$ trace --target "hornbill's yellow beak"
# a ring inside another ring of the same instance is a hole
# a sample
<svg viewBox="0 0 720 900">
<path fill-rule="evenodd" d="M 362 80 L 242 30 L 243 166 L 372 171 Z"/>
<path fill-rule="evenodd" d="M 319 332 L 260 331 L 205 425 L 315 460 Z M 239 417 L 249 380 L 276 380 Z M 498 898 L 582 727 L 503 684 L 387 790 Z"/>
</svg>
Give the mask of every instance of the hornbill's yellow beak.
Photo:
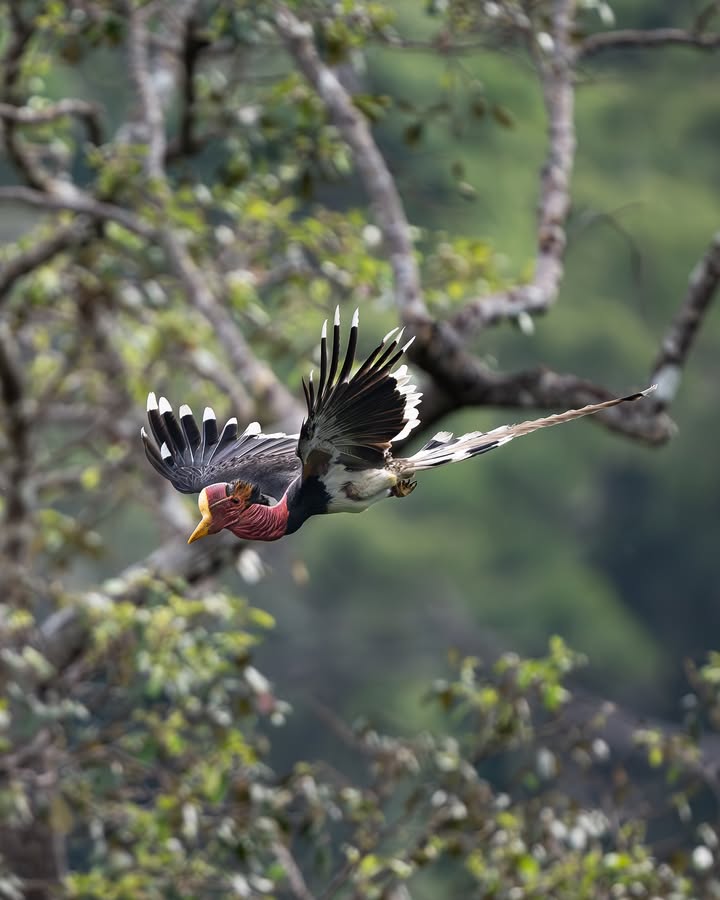
<svg viewBox="0 0 720 900">
<path fill-rule="evenodd" d="M 187 543 L 190 544 L 203 537 L 207 536 L 212 523 L 212 515 L 209 506 L 207 494 L 204 488 L 198 498 L 198 505 L 202 518 L 200 522 L 188 539 Z"/>
</svg>

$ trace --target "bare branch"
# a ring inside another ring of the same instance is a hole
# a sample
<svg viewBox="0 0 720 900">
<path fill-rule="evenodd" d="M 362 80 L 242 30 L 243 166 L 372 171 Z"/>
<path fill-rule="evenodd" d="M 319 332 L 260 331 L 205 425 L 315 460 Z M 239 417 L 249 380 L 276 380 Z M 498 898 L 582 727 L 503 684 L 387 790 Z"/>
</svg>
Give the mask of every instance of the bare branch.
<svg viewBox="0 0 720 900">
<path fill-rule="evenodd" d="M 51 105 L 40 108 L 24 106 L 16 106 L 6 103 L 0 103 L 0 119 L 9 120 L 17 124 L 28 125 L 43 125 L 64 117 L 73 116 L 83 120 L 86 126 L 89 140 L 96 145 L 102 144 L 102 129 L 100 123 L 100 111 L 97 105 L 86 101 L 70 98 L 65 98 Z"/>
<path fill-rule="evenodd" d="M 260 403 L 268 419 L 278 421 L 283 429 L 293 429 L 298 425 L 302 412 L 300 404 L 275 375 L 269 366 L 256 357 L 227 309 L 217 300 L 208 286 L 207 277 L 199 269 L 177 235 L 169 228 L 160 236 L 171 266 L 185 289 L 189 301 L 212 325 L 218 338 L 225 350 L 237 376 Z"/>
<path fill-rule="evenodd" d="M 578 57 L 587 58 L 609 50 L 635 48 L 661 48 L 671 46 L 683 46 L 711 52 L 720 48 L 720 34 L 697 32 L 674 28 L 660 28 L 651 30 L 627 29 L 596 33 L 585 38 L 578 48 Z"/>
<path fill-rule="evenodd" d="M 25 394 L 21 364 L 15 353 L 17 338 L 11 334 L 7 326 L 3 322 L 0 326 L 0 393 L 5 411 L 4 422 L 9 458 L 6 467 L 7 481 L 5 497 L 2 553 L 8 566 L 3 575 L 5 593 L 14 598 L 16 602 L 24 602 L 23 575 L 28 563 L 29 546 L 33 533 L 31 520 L 34 507 L 34 500 L 29 479 L 32 462 L 31 447 L 31 432 L 32 412 Z"/>
<path fill-rule="evenodd" d="M 507 293 L 473 303 L 450 324 L 431 321 L 422 299 L 419 276 L 412 249 L 407 219 L 395 184 L 370 130 L 341 83 L 319 57 L 312 41 L 312 30 L 281 5 L 276 15 L 275 24 L 293 58 L 324 102 L 335 125 L 352 150 L 358 171 L 374 206 L 376 219 L 390 248 L 396 287 L 396 297 L 402 318 L 413 326 L 417 339 L 411 350 L 411 359 L 433 378 L 423 398 L 422 417 L 425 428 L 446 413 L 466 406 L 489 405 L 513 407 L 570 408 L 613 398 L 613 394 L 576 376 L 560 375 L 544 369 L 508 375 L 494 373 L 463 349 L 459 334 L 525 312 L 543 312 L 555 299 L 563 273 L 563 258 L 566 240 L 564 226 L 570 204 L 570 179 L 575 152 L 572 30 L 575 4 L 572 0 L 555 0 L 552 19 L 554 50 L 550 59 L 538 61 L 549 122 L 549 152 L 542 174 L 538 233 L 539 247 L 534 282 Z M 648 417 L 647 412 L 621 407 L 598 417 L 608 428 L 654 445 L 665 442 L 674 431 L 668 417 Z"/>
<path fill-rule="evenodd" d="M 545 368 L 540 368 L 506 374 L 493 372 L 475 360 L 472 368 L 466 366 L 451 383 L 423 385 L 424 391 L 421 412 L 422 428 L 429 428 L 447 414 L 469 406 L 494 406 L 508 408 L 570 409 L 611 399 L 617 395 L 603 387 L 572 374 L 557 373 Z M 653 446 L 661 445 L 671 438 L 676 430 L 670 418 L 657 409 L 651 397 L 634 404 L 628 404 L 598 413 L 592 420 L 603 424 L 612 431 Z"/>
<path fill-rule="evenodd" d="M 47 211 L 68 211 L 83 215 L 88 215 L 97 220 L 113 222 L 148 240 L 153 240 L 156 236 L 155 229 L 124 208 L 97 200 L 68 182 L 62 181 L 54 181 L 49 190 L 37 190 L 33 188 L 21 186 L 0 186 L 0 202 L 16 202 Z"/>
<path fill-rule="evenodd" d="M 253 415 L 254 405 L 253 400 L 243 385 L 227 366 L 221 364 L 216 355 L 203 348 L 190 348 L 188 359 L 188 365 L 203 378 L 215 386 L 219 392 L 229 398 L 233 411 L 240 421 L 249 421 Z"/>
<path fill-rule="evenodd" d="M 290 849 L 279 840 L 274 842 L 272 846 L 273 852 L 277 860 L 285 871 L 292 894 L 298 900 L 314 900 L 314 896 L 309 889 L 306 883 L 301 870 Z"/>
<path fill-rule="evenodd" d="M 452 323 L 459 333 L 465 334 L 486 328 L 508 319 L 515 319 L 522 314 L 535 315 L 546 312 L 556 300 L 564 270 L 563 262 L 566 245 L 565 225 L 570 207 L 570 185 L 576 146 L 574 123 L 574 72 L 575 52 L 572 47 L 572 32 L 574 21 L 574 0 L 555 0 L 551 22 L 553 47 L 548 59 L 538 56 L 538 70 L 541 81 L 548 122 L 548 145 L 546 159 L 541 172 L 537 235 L 538 244 L 534 275 L 530 282 L 495 294 L 479 298 L 469 303 L 453 318 Z"/>
<path fill-rule="evenodd" d="M 147 17 L 153 6 L 143 8 L 130 1 L 126 5 L 130 25 L 128 39 L 129 69 L 135 92 L 140 105 L 139 118 L 145 128 L 147 141 L 146 172 L 149 177 L 160 180 L 164 178 L 164 160 L 166 147 L 165 120 L 162 105 L 152 83 L 148 53 L 148 38 Z"/>
<path fill-rule="evenodd" d="M 275 26 L 298 67 L 313 86 L 324 103 L 332 120 L 353 152 L 354 160 L 375 211 L 376 220 L 383 233 L 394 274 L 396 299 L 403 320 L 409 324 L 429 323 L 430 319 L 423 300 L 419 273 L 414 256 L 409 226 L 400 196 L 393 178 L 364 118 L 333 71 L 322 62 L 312 41 L 312 28 L 307 24 L 299 21 L 289 9 L 280 5 L 275 17 Z"/>
<path fill-rule="evenodd" d="M 0 81 L 0 98 L 7 106 L 18 105 L 22 102 L 17 90 L 22 68 L 22 61 L 33 33 L 33 29 L 20 15 L 19 4 L 10 4 L 8 20 L 10 24 L 9 35 L 2 61 L 2 77 Z M 8 156 L 28 184 L 36 188 L 42 188 L 46 180 L 46 174 L 27 151 L 17 130 L 13 119 L 5 122 L 2 134 L 4 146 Z"/>
<path fill-rule="evenodd" d="M 268 418 L 280 421 L 283 427 L 297 424 L 301 411 L 299 404 L 266 364 L 256 358 L 230 314 L 216 298 L 208 285 L 207 275 L 201 272 L 179 236 L 173 230 L 171 226 L 162 227 L 156 238 L 164 248 L 170 265 L 183 286 L 189 301 L 212 325 L 219 340 L 224 347 L 237 375 L 261 403 Z M 131 5 L 131 22 L 130 49 L 133 83 L 139 99 L 141 119 L 148 131 L 148 174 L 155 179 L 160 194 L 167 193 L 169 187 L 164 167 L 164 159 L 166 148 L 163 109 L 149 71 L 147 26 L 143 16 Z M 159 195 L 155 200 L 162 206 L 164 202 Z"/>
<path fill-rule="evenodd" d="M 196 109 L 195 74 L 200 52 L 206 43 L 197 36 L 197 23 L 191 15 L 186 21 L 183 37 L 180 95 L 182 101 L 178 141 L 178 152 L 182 155 L 188 155 L 194 152 L 196 146 L 195 135 L 195 123 Z"/>
<path fill-rule="evenodd" d="M 660 351 L 654 365 L 652 380 L 658 384 L 658 389 L 655 395 L 655 406 L 661 410 L 666 409 L 675 397 L 680 383 L 682 369 L 720 282 L 720 232 L 717 232 L 708 249 L 691 274 L 687 291 L 683 302 L 670 325 L 663 339 Z"/>
<path fill-rule="evenodd" d="M 50 260 L 55 256 L 71 247 L 84 242 L 90 234 L 91 226 L 88 220 L 84 218 L 80 218 L 67 225 L 59 225 L 46 237 L 34 241 L 28 248 L 9 257 L 0 268 L 0 303 L 7 296 L 12 288 L 19 279 L 30 273 Z"/>
</svg>

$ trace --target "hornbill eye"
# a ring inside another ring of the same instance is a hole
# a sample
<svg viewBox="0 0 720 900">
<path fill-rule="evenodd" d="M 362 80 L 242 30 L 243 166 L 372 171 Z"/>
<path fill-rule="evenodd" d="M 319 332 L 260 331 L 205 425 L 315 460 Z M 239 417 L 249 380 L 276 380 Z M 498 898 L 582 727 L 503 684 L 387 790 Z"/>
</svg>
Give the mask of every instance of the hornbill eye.
<svg viewBox="0 0 720 900">
<path fill-rule="evenodd" d="M 231 500 L 232 503 L 236 505 L 240 502 L 240 498 L 234 495 L 234 486 L 231 484 L 226 484 L 226 497 Z"/>
</svg>

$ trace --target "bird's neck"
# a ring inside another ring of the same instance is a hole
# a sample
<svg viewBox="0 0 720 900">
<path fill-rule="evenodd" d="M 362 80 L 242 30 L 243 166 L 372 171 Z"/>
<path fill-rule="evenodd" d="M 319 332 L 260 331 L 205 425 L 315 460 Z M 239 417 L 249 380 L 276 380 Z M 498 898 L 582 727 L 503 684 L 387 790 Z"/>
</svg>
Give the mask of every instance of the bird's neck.
<svg viewBox="0 0 720 900">
<path fill-rule="evenodd" d="M 266 506 L 258 504 L 253 504 L 245 510 L 240 520 L 227 528 L 239 538 L 261 541 L 274 541 L 284 536 L 287 532 L 288 515 L 287 494 L 274 506 Z"/>
</svg>

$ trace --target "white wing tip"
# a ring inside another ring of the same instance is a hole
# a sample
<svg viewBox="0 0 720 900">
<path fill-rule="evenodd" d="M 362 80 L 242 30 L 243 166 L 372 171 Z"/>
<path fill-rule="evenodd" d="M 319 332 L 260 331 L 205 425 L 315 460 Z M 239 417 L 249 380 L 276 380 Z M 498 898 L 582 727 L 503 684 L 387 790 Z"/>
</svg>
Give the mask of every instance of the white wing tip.
<svg viewBox="0 0 720 900">
<path fill-rule="evenodd" d="M 402 429 L 392 440 L 393 443 L 403 440 L 408 437 L 413 429 L 420 425 L 420 420 L 415 409 L 408 411 L 406 408 L 406 413 L 410 413 Z M 412 415 L 413 411 L 416 415 Z"/>
<path fill-rule="evenodd" d="M 164 397 L 160 397 L 159 404 L 159 411 L 161 415 L 170 412 L 172 412 L 172 408 L 168 400 Z"/>
<path fill-rule="evenodd" d="M 150 391 L 148 394 L 146 408 L 148 412 L 153 411 L 158 409 L 158 405 L 155 393 Z"/>
<path fill-rule="evenodd" d="M 217 419 L 214 410 L 210 407 L 205 407 L 203 414 L 203 422 L 204 422 L 210 419 Z"/>
<path fill-rule="evenodd" d="M 323 324 L 321 331 L 321 339 L 326 339 L 327 337 L 327 319 L 326 319 Z"/>
<path fill-rule="evenodd" d="M 658 389 L 658 384 L 654 383 L 644 390 L 640 392 L 642 396 L 646 396 L 654 392 Z"/>
<path fill-rule="evenodd" d="M 244 436 L 251 436 L 255 435 L 260 434 L 261 428 L 259 422 L 253 421 L 248 424 L 244 432 Z"/>
<path fill-rule="evenodd" d="M 382 341 L 382 344 L 385 344 L 398 330 L 397 326 L 396 327 L 392 329 L 383 337 Z"/>
<path fill-rule="evenodd" d="M 359 323 L 359 308 L 357 308 L 354 313 L 352 318 L 351 327 L 356 328 L 358 327 Z"/>
<path fill-rule="evenodd" d="M 148 436 L 144 426 L 141 426 L 141 439 L 146 440 Z"/>
<path fill-rule="evenodd" d="M 340 309 L 339 304 L 336 308 L 334 316 L 334 325 L 339 327 L 340 323 Z"/>
<path fill-rule="evenodd" d="M 172 455 L 166 443 L 163 442 L 160 449 L 161 455 L 163 459 L 171 459 Z"/>
<path fill-rule="evenodd" d="M 227 420 L 225 427 L 226 428 L 233 426 L 237 426 L 238 422 L 237 418 L 236 417 L 232 417 Z"/>
<path fill-rule="evenodd" d="M 192 410 L 188 404 L 182 404 L 179 410 L 179 414 L 181 418 L 188 416 L 192 416 Z"/>
<path fill-rule="evenodd" d="M 405 344 L 402 348 L 401 353 L 405 353 L 413 343 L 415 340 L 415 336 L 412 336 Z"/>
</svg>

